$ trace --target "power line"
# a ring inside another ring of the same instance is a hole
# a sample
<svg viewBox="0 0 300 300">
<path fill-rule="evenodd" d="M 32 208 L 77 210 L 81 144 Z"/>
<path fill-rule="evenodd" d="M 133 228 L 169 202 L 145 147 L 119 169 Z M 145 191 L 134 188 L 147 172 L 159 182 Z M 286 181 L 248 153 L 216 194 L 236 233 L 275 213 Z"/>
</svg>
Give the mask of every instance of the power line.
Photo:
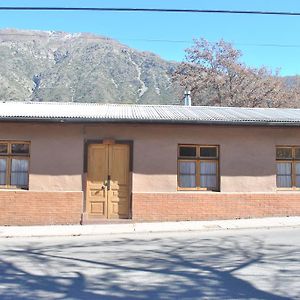
<svg viewBox="0 0 300 300">
<path fill-rule="evenodd" d="M 170 13 L 197 13 L 220 14 L 237 14 L 260 15 L 266 15 L 289 16 L 300 16 L 300 12 L 276 11 L 270 11 L 248 10 L 221 10 L 199 9 L 186 9 L 152 8 L 118 8 L 96 7 L 39 7 L 27 6 L 29 7 L 21 6 L 1 6 L 0 10 L 9 10 L 14 11 L 18 10 L 25 11 L 91 11 L 114 12 L 147 12 Z"/>
<path fill-rule="evenodd" d="M 89 37 L 88 35 L 83 37 L 84 39 L 89 40 L 102 40 L 106 41 L 110 40 L 125 41 L 142 42 L 157 43 L 183 44 L 193 45 L 193 41 L 191 40 L 180 40 L 162 39 L 158 39 L 136 38 L 117 37 L 111 38 L 112 37 L 97 36 L 97 35 Z M 300 48 L 300 44 L 286 44 L 266 43 L 262 44 L 258 43 L 248 43 L 232 42 L 233 45 L 240 46 L 258 47 L 281 48 Z M 12 36 L 31 37 L 35 38 L 39 35 L 39 31 L 37 31 L 37 34 L 17 33 L 4 33 L 0 31 L 0 38 L 1 40 L 1 36 Z"/>
<path fill-rule="evenodd" d="M 285 44 L 267 43 L 262 43 L 264 44 L 256 43 L 242 43 L 236 42 L 238 43 L 233 42 L 232 44 L 239 46 L 261 47 L 265 47 L 291 48 L 300 48 L 300 44 Z M 188 44 L 192 45 L 193 43 L 193 41 L 183 40 L 176 40 L 156 39 L 148 39 L 128 38 L 118 38 L 118 40 L 129 41 L 145 42 L 164 43 Z"/>
<path fill-rule="evenodd" d="M 166 43 L 185 44 L 192 45 L 194 41 L 190 40 L 183 40 L 161 39 L 157 39 L 137 38 L 115 37 L 114 38 L 110 37 L 97 36 L 97 35 L 89 37 L 88 35 L 83 37 L 85 38 L 83 39 L 90 40 L 103 40 L 108 41 L 106 40 L 128 41 L 140 42 L 161 43 Z M 300 48 L 300 44 L 288 44 L 266 43 L 262 43 L 264 44 L 256 43 L 247 43 L 233 42 L 231 43 L 237 46 L 262 47 L 279 48 Z M 42 37 L 43 35 L 39 35 L 38 31 L 37 30 L 37 34 L 15 33 L 4 33 L 0 31 L 0 39 L 2 35 L 3 36 L 13 36 L 30 37 L 34 37 L 34 38 L 38 36 Z"/>
<path fill-rule="evenodd" d="M 266 47 L 289 48 L 300 48 L 300 44 L 260 44 L 256 43 L 258 44 L 252 43 L 254 44 L 248 43 L 232 43 L 239 46 L 245 46 L 262 47 Z"/>
</svg>

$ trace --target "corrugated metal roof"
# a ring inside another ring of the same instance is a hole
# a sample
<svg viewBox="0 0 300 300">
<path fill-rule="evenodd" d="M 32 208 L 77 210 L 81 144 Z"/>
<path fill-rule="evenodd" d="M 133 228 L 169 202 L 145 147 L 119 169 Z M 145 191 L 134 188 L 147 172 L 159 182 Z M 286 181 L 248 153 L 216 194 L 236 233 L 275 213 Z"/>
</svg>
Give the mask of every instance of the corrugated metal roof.
<svg viewBox="0 0 300 300">
<path fill-rule="evenodd" d="M 239 125 L 237 124 L 250 125 L 275 125 L 300 126 L 300 109 L 272 108 L 248 108 L 226 107 L 193 106 L 165 105 L 142 105 L 120 104 L 63 103 L 53 102 L 0 102 L 0 120 L 31 121 L 75 122 L 120 122 L 165 123 L 222 124 Z"/>
</svg>

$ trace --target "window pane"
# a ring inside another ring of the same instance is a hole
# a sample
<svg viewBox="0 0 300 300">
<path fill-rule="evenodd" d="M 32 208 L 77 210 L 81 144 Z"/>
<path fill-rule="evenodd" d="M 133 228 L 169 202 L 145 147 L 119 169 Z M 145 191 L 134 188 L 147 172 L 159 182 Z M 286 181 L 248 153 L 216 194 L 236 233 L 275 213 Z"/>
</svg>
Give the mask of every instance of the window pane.
<svg viewBox="0 0 300 300">
<path fill-rule="evenodd" d="M 1 158 L 0 161 L 0 172 L 5 171 L 6 171 L 6 167 L 7 161 L 5 158 Z"/>
<path fill-rule="evenodd" d="M 29 154 L 29 144 L 12 144 L 12 153 L 15 154 Z"/>
<path fill-rule="evenodd" d="M 192 188 L 196 187 L 196 162 L 193 161 L 189 162 L 184 161 L 180 161 L 179 164 L 179 186 L 181 187 Z"/>
<path fill-rule="evenodd" d="M 278 163 L 277 164 L 277 175 L 291 175 L 292 171 L 292 164 L 289 162 L 280 162 Z"/>
<path fill-rule="evenodd" d="M 196 176 L 194 175 L 178 175 L 180 176 L 179 181 L 179 185 L 180 187 L 191 188 L 195 188 L 196 186 Z"/>
<path fill-rule="evenodd" d="M 21 186 L 23 187 L 28 186 L 28 170 L 29 164 L 28 160 L 14 159 L 12 159 L 11 172 L 11 185 L 14 186 Z"/>
<path fill-rule="evenodd" d="M 200 162 L 200 187 L 205 188 L 212 189 L 216 189 L 217 187 L 217 162 L 213 161 L 214 162 Z"/>
<path fill-rule="evenodd" d="M 0 159 L 0 185 L 6 185 L 6 174 L 7 160 L 5 159 Z"/>
<path fill-rule="evenodd" d="M 217 176 L 215 175 L 200 175 L 200 186 L 204 188 L 215 189 L 217 188 Z"/>
<path fill-rule="evenodd" d="M 299 175 L 295 176 L 296 183 L 295 181 L 295 183 L 297 188 L 299 188 L 300 186 L 300 176 Z"/>
<path fill-rule="evenodd" d="M 217 173 L 217 166 L 216 162 L 203 162 L 203 160 L 200 164 L 200 174 L 203 175 L 209 174 L 214 175 Z"/>
<path fill-rule="evenodd" d="M 292 187 L 292 164 L 289 162 L 285 163 L 283 162 L 279 162 L 281 163 L 277 163 L 277 187 L 287 188 Z"/>
<path fill-rule="evenodd" d="M 179 149 L 179 153 L 180 157 L 195 157 L 196 155 L 196 147 L 189 147 L 181 146 Z"/>
<path fill-rule="evenodd" d="M 295 165 L 295 171 L 296 175 L 300 175 L 300 163 L 297 162 Z"/>
<path fill-rule="evenodd" d="M 193 161 L 189 162 L 184 161 L 180 161 L 179 164 L 179 173 L 182 174 L 188 175 L 191 174 L 196 174 L 196 162 Z"/>
<path fill-rule="evenodd" d="M 200 157 L 209 157 L 213 158 L 217 157 L 217 148 L 215 147 L 201 147 L 200 150 Z"/>
<path fill-rule="evenodd" d="M 6 144 L 0 144 L 0 153 L 3 154 L 7 154 L 8 150 L 8 145 Z"/>
<path fill-rule="evenodd" d="M 292 177 L 288 175 L 277 175 L 277 187 L 282 188 L 288 188 L 292 187 L 292 179 L 291 179 Z"/>
<path fill-rule="evenodd" d="M 295 183 L 296 187 L 300 187 L 300 163 L 297 162 L 295 165 L 295 181 L 296 181 Z"/>
<path fill-rule="evenodd" d="M 292 148 L 287 148 L 281 147 L 276 149 L 276 158 L 279 159 L 291 159 L 292 157 Z"/>
<path fill-rule="evenodd" d="M 295 149 L 295 157 L 296 159 L 300 159 L 300 148 L 298 147 L 296 148 Z"/>
</svg>

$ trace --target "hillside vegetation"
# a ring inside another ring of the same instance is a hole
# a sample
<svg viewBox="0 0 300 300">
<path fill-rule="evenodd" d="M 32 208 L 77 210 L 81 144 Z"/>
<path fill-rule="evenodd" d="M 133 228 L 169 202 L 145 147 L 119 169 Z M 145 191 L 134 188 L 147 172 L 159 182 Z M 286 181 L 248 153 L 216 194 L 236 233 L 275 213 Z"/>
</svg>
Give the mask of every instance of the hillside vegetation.
<svg viewBox="0 0 300 300">
<path fill-rule="evenodd" d="M 109 38 L 86 33 L 73 34 L 62 32 L 35 31 L 27 30 L 6 29 L 0 31 L 0 101 L 39 101 L 121 103 L 154 104 L 179 104 L 183 97 L 183 92 L 185 81 L 179 82 L 173 79 L 181 64 L 164 60 L 152 53 L 138 51 Z M 198 83 L 196 83 L 197 93 L 192 92 L 194 104 L 201 105 L 221 105 L 214 100 L 215 90 L 209 86 L 204 88 Z M 292 89 L 296 86 L 300 86 L 300 77 L 293 77 L 280 78 L 288 89 Z M 300 99 L 289 101 L 284 105 L 299 107 Z M 190 77 L 194 80 L 204 73 L 201 71 Z M 242 103 L 237 105 L 250 106 L 249 103 Z M 231 103 L 224 101 L 227 106 Z M 237 95 L 238 101 L 241 92 Z M 247 96 L 244 101 L 248 102 Z"/>
<path fill-rule="evenodd" d="M 175 63 L 166 61 L 154 54 L 147 52 L 140 52 L 121 44 L 115 40 L 90 34 L 70 34 L 62 32 L 51 32 L 20 30 L 0 30 L 0 86 L 0 101 L 71 101 L 78 102 L 129 103 L 174 104 L 178 102 L 179 92 L 178 86 L 172 83 L 171 74 L 176 66 Z"/>
</svg>

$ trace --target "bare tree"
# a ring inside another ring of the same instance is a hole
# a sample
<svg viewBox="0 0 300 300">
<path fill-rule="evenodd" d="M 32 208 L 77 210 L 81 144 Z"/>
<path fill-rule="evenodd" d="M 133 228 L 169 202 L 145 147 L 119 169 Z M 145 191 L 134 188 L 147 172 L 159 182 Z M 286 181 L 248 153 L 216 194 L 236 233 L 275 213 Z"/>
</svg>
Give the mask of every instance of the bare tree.
<svg viewBox="0 0 300 300">
<path fill-rule="evenodd" d="M 278 69 L 274 72 L 264 67 L 258 68 L 251 68 L 240 61 L 242 54 L 239 50 L 235 49 L 232 44 L 221 40 L 215 43 L 211 43 L 202 38 L 194 41 L 194 45 L 190 48 L 186 49 L 186 62 L 181 63 L 178 67 L 173 76 L 174 80 L 180 83 L 181 86 L 187 87 L 191 90 L 194 104 L 226 106 L 263 107 L 287 107 L 295 105 L 295 98 L 299 99 L 300 91 L 293 86 L 288 87 L 279 75 Z"/>
</svg>

